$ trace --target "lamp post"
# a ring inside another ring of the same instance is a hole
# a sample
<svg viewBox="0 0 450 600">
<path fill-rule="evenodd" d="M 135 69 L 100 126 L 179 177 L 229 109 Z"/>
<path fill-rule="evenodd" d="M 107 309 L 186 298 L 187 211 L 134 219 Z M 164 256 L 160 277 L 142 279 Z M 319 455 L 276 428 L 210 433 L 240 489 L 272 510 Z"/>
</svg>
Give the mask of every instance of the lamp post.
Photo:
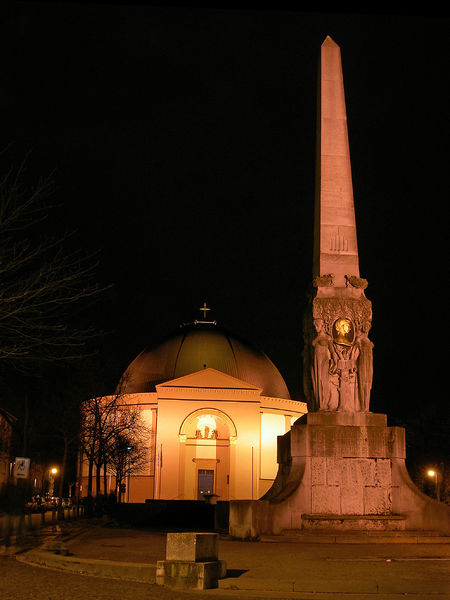
<svg viewBox="0 0 450 600">
<path fill-rule="evenodd" d="M 54 494 L 54 480 L 55 476 L 58 472 L 58 470 L 56 467 L 52 467 L 49 472 L 49 495 L 51 498 Z"/>
<path fill-rule="evenodd" d="M 434 478 L 435 488 L 436 499 L 440 502 L 440 495 L 439 474 L 437 469 L 428 469 L 427 473 L 428 477 L 433 478 Z"/>
</svg>

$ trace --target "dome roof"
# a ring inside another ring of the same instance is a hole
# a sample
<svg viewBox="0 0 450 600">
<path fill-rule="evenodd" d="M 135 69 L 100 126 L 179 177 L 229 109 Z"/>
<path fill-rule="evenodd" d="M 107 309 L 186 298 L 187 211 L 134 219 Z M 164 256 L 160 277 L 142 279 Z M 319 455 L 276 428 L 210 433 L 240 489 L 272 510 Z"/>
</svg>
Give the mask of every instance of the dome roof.
<svg viewBox="0 0 450 600">
<path fill-rule="evenodd" d="M 130 393 L 154 392 L 157 384 L 184 376 L 208 367 L 212 368 L 262 388 L 262 395 L 290 399 L 289 392 L 282 376 L 270 359 L 265 354 L 237 336 L 230 334 L 212 322 L 197 321 L 191 324 L 182 326 L 180 330 L 158 343 L 143 350 L 129 366 L 123 375 L 124 391 Z"/>
</svg>

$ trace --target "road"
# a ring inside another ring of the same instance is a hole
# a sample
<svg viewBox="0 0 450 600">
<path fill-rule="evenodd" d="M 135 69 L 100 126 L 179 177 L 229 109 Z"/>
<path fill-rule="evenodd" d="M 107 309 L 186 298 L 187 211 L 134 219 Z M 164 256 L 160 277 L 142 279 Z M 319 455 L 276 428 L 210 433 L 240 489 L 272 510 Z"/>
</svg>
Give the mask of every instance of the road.
<svg viewBox="0 0 450 600">
<path fill-rule="evenodd" d="M 14 557 L 0 557 L 0 600 L 123 600 L 127 599 L 138 600 L 150 600 L 154 598 L 160 600 L 199 600 L 198 594 L 192 593 L 182 593 L 153 585 L 109 579 L 108 580 L 26 565 L 16 561 Z"/>
<path fill-rule="evenodd" d="M 400 600 L 407 596 L 414 600 L 443 600 L 450 597 L 443 588 L 439 593 L 416 593 L 406 594 L 401 592 L 392 594 L 378 593 L 346 593 L 330 594 L 326 593 L 316 594 L 294 592 L 242 590 L 207 590 L 200 592 L 195 592 L 172 590 L 159 586 L 122 580 L 98 578 L 45 568 L 35 567 L 16 561 L 15 557 L 1 556 L 0 561 L 0 600 L 202 600 L 259 600 L 263 598 L 275 600 L 315 600 L 319 598 L 325 600 L 360 600 Z"/>
<path fill-rule="evenodd" d="M 443 541 L 436 543 L 386 543 L 370 544 L 261 542 L 257 543 L 220 539 L 219 556 L 227 562 L 228 576 L 219 582 L 220 588 L 201 592 L 172 590 L 150 583 L 142 583 L 127 580 L 120 571 L 121 566 L 136 562 L 155 567 L 157 561 L 165 556 L 165 533 L 103 526 L 98 523 L 85 522 L 62 523 L 71 555 L 78 559 L 99 563 L 110 561 L 117 565 L 116 578 L 108 579 L 78 573 L 77 560 L 73 570 L 59 570 L 35 566 L 26 553 L 15 555 L 0 554 L 0 600 L 168 600 L 248 600 L 259 598 L 286 600 L 397 600 L 407 597 L 413 600 L 450 600 L 450 543 Z M 28 543 L 33 547 L 40 546 L 46 537 L 53 538 L 52 528 L 28 537 Z"/>
</svg>

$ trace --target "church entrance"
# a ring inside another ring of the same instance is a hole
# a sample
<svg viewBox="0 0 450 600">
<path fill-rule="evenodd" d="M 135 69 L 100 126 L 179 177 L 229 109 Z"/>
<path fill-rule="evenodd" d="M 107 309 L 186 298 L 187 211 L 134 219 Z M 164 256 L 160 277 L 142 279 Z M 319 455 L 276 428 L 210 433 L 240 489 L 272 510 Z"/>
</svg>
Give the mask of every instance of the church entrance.
<svg viewBox="0 0 450 600">
<path fill-rule="evenodd" d="M 198 494 L 197 498 L 202 499 L 206 493 L 206 495 L 210 495 L 214 493 L 214 470 L 210 469 L 198 469 Z"/>
<path fill-rule="evenodd" d="M 208 408 L 190 414 L 184 421 L 179 434 L 180 443 L 179 448 L 179 482 L 180 496 L 184 499 L 202 499 L 208 494 L 215 494 L 219 500 L 229 500 L 230 464 L 230 434 L 235 435 L 235 428 L 228 416 L 216 409 Z M 230 433 L 230 423 L 233 429 Z"/>
</svg>

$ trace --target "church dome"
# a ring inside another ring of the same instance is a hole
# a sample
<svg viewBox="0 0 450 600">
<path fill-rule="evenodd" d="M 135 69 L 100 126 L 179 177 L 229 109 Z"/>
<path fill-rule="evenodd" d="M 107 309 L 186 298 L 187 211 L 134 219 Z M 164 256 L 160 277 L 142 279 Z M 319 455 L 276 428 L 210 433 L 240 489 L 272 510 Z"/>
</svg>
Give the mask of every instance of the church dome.
<svg viewBox="0 0 450 600">
<path fill-rule="evenodd" d="M 254 385 L 263 389 L 261 395 L 291 399 L 283 377 L 267 355 L 240 338 L 229 333 L 212 322 L 197 321 L 191 324 L 183 325 L 178 331 L 156 344 L 145 348 L 128 367 L 123 376 L 123 392 L 128 393 L 137 393 L 154 392 L 157 384 L 184 376 L 206 368 L 212 368 Z"/>
</svg>

